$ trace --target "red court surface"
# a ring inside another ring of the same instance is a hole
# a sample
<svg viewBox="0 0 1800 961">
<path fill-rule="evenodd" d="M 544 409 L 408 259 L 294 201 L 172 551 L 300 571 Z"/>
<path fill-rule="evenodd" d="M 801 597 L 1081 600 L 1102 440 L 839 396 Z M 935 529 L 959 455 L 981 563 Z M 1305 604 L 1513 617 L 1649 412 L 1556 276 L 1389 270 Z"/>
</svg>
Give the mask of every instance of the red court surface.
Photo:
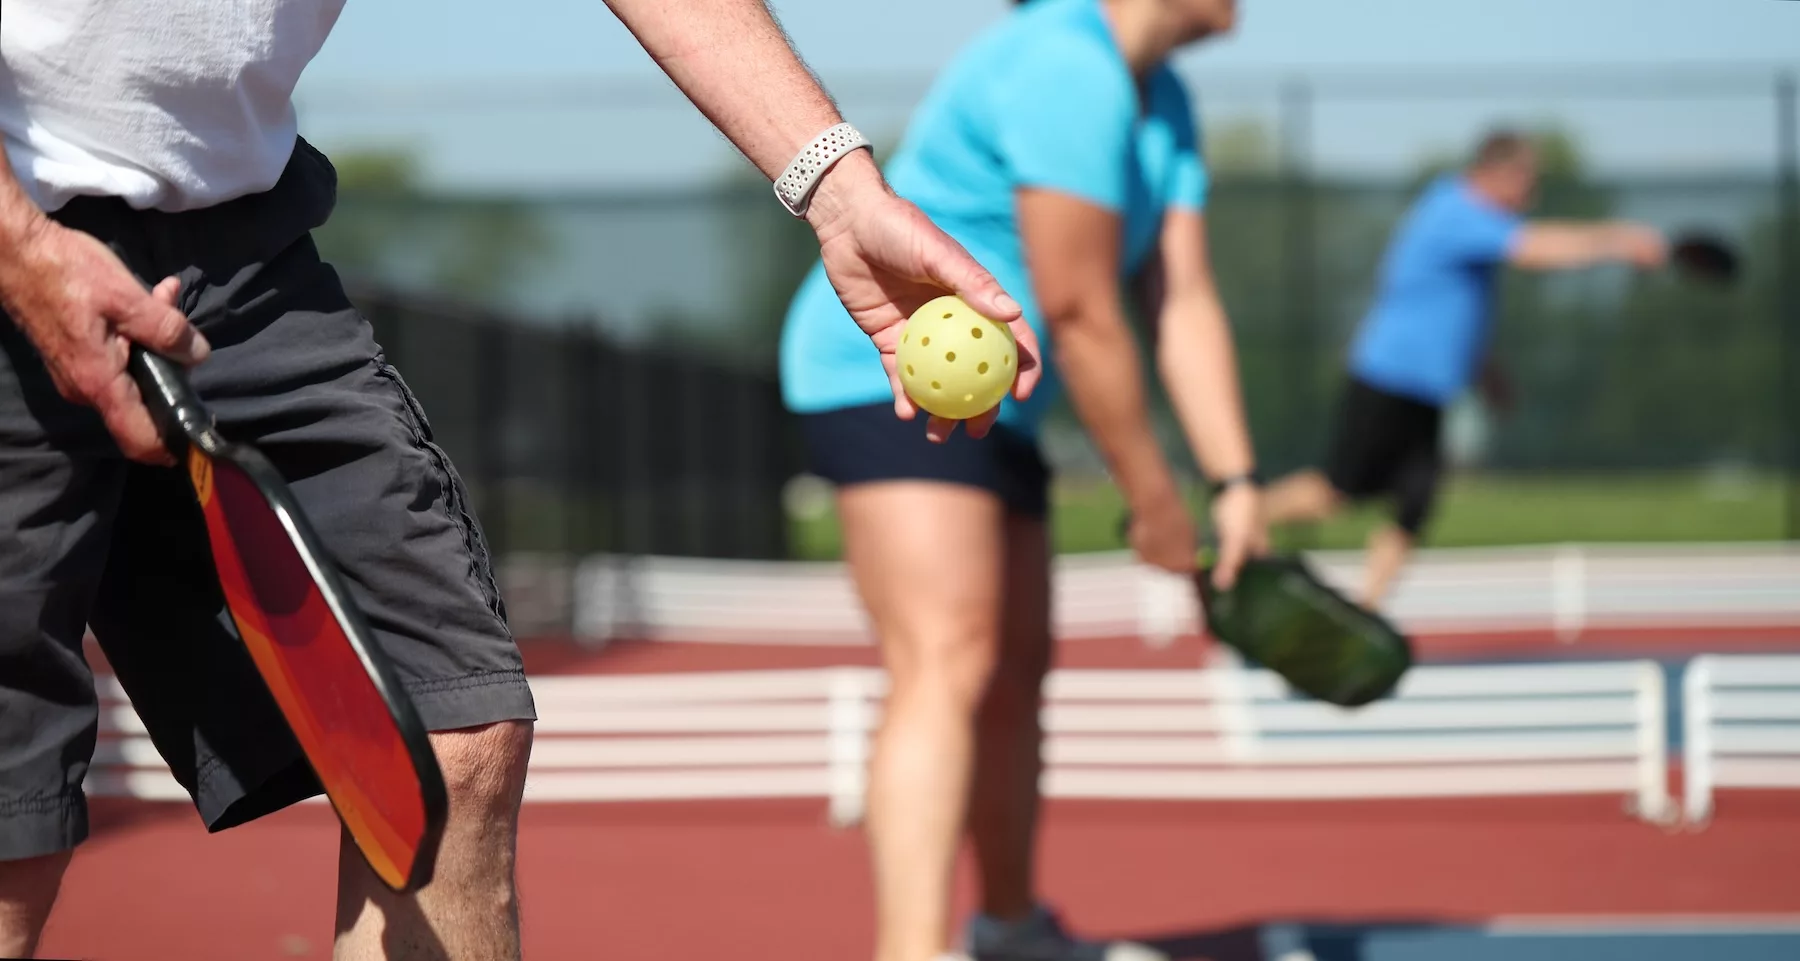
<svg viewBox="0 0 1800 961">
<path fill-rule="evenodd" d="M 1800 792 L 1722 794 L 1714 823 L 1702 832 L 1664 830 L 1627 817 L 1618 798 L 1314 803 L 1058 802 L 1047 809 L 1040 870 L 1045 891 L 1085 931 L 1159 941 L 1181 959 L 1255 960 L 1255 925 L 1270 921 L 1474 921 L 1503 915 L 1800 915 Z M 866 959 L 872 924 L 866 859 L 860 833 L 827 827 L 822 802 L 687 802 L 647 804 L 533 804 L 526 808 L 519 855 L 527 957 L 537 961 L 608 959 Z M 328 958 L 330 953 L 337 830 L 329 808 L 312 804 L 210 837 L 187 805 L 97 800 L 95 837 L 78 852 L 40 952 L 45 957 L 190 961 Z M 749 670 L 877 663 L 875 648 L 619 642 L 599 649 L 541 640 L 523 645 L 534 674 Z M 1564 646 L 1545 634 L 1423 638 L 1423 659 L 1644 656 L 1695 652 L 1800 650 L 1800 631 L 1744 628 L 1596 633 Z M 1160 649 L 1125 638 L 1060 643 L 1057 662 L 1065 667 L 1190 668 L 1206 659 L 1207 645 L 1191 637 Z"/>
<path fill-rule="evenodd" d="M 1726 794 L 1713 825 L 1698 833 L 1664 831 L 1623 817 L 1616 799 L 1306 804 L 1056 803 L 1048 810 L 1041 868 L 1047 892 L 1083 930 L 1163 941 L 1181 957 L 1247 961 L 1255 957 L 1251 927 L 1266 919 L 1468 921 L 1501 915 L 1800 914 L 1800 797 L 1790 794 Z M 818 803 L 536 804 L 527 807 L 519 856 L 527 957 L 537 961 L 616 959 L 852 959 L 866 957 L 871 924 L 865 854 L 857 831 L 829 829 Z M 42 948 L 44 957 L 248 961 L 329 957 L 336 828 L 329 809 L 314 804 L 208 838 L 185 806 L 109 801 L 98 806 L 102 828 L 76 858 Z"/>
</svg>

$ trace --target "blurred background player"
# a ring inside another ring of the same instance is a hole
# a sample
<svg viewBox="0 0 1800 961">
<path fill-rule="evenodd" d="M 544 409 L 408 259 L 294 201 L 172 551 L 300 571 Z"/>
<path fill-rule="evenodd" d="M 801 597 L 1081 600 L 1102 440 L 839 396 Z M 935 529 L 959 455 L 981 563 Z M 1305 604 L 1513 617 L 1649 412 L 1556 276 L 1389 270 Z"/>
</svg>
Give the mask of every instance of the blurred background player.
<svg viewBox="0 0 1800 961">
<path fill-rule="evenodd" d="M 950 894 L 956 853 L 966 828 L 980 874 L 980 913 L 968 926 L 966 949 L 977 959 L 1084 959 L 1160 957 L 1143 946 L 1077 942 L 1033 896 L 1033 852 L 1040 798 L 1040 686 L 1051 660 L 1047 470 L 1035 437 L 1057 373 L 1135 516 L 1130 542 L 1142 561 L 1174 572 L 1194 570 L 1197 538 L 1180 486 L 1153 433 L 1138 354 L 1122 302 L 1125 275 L 1151 270 L 1160 371 L 1191 445 L 1214 485 L 1213 511 L 1225 582 L 1262 540 L 1252 454 L 1240 400 L 1231 335 L 1210 274 L 1203 210 L 1207 185 L 1187 94 L 1165 59 L 1180 46 L 1230 30 L 1236 15 L 1233 0 L 1034 0 L 961 51 L 926 96 L 888 170 L 894 187 L 944 226 L 1017 295 L 1056 365 L 1029 402 L 1006 402 L 991 436 L 977 443 L 933 423 L 926 432 L 894 419 L 881 366 L 816 268 L 803 283 L 788 314 L 781 356 L 785 401 L 801 416 L 814 471 L 835 483 L 848 563 L 881 645 L 892 683 L 874 757 L 867 822 L 874 856 L 879 961 L 929 961 L 950 943 Z"/>
<path fill-rule="evenodd" d="M 1394 520 L 1369 535 L 1362 600 L 1372 607 L 1382 602 L 1429 516 L 1441 474 L 1440 444 L 1443 410 L 1479 377 L 1496 407 L 1507 405 L 1505 381 L 1486 358 L 1499 269 L 1503 264 L 1534 271 L 1579 268 L 1605 262 L 1624 262 L 1644 269 L 1663 265 L 1668 245 L 1657 229 L 1634 223 L 1527 220 L 1521 215 L 1533 201 L 1538 178 L 1536 149 L 1526 135 L 1501 129 L 1484 137 L 1464 170 L 1436 179 L 1417 199 L 1391 239 L 1382 265 L 1375 301 L 1351 344 L 1348 375 L 1324 469 L 1305 469 L 1269 485 L 1263 504 L 1270 525 L 1327 519 L 1349 502 L 1390 495 L 1394 502 Z"/>
</svg>

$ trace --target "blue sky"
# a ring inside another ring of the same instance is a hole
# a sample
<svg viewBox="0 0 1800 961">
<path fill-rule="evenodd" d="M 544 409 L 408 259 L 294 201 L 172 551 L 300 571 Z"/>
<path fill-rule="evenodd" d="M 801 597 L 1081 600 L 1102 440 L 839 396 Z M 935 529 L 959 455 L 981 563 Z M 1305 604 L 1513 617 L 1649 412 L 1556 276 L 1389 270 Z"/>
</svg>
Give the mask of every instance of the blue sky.
<svg viewBox="0 0 1800 961">
<path fill-rule="evenodd" d="M 1284 77 L 1318 77 L 1324 97 L 1315 108 L 1314 144 L 1319 162 L 1333 167 L 1385 169 L 1458 144 L 1489 119 L 1558 120 L 1578 128 L 1600 163 L 1624 167 L 1691 170 L 1763 166 L 1772 148 L 1772 104 L 1756 71 L 1781 65 L 1800 72 L 1800 3 L 1792 0 L 1240 0 L 1243 24 L 1237 35 L 1184 54 L 1180 65 L 1195 87 L 1209 125 L 1250 118 L 1273 122 L 1273 94 Z M 655 68 L 599 0 L 350 0 L 334 36 L 301 85 L 305 129 L 330 149 L 378 143 L 415 149 L 441 184 L 486 189 L 671 185 L 720 176 L 733 157 L 695 114 L 661 86 Z M 850 117 L 880 135 L 897 131 L 920 87 L 971 35 L 1007 13 L 1004 0 L 777 0 L 774 6 L 805 56 L 838 93 Z M 1618 98 L 1504 85 L 1515 73 L 1539 80 L 1574 68 L 1628 66 L 1656 71 L 1727 65 L 1746 69 L 1744 87 L 1702 96 Z M 1462 98 L 1334 97 L 1338 76 L 1373 71 L 1399 78 L 1418 67 L 1420 86 L 1441 86 L 1444 79 L 1483 86 Z M 648 137 L 678 145 L 686 163 L 646 162 L 629 144 Z"/>
</svg>

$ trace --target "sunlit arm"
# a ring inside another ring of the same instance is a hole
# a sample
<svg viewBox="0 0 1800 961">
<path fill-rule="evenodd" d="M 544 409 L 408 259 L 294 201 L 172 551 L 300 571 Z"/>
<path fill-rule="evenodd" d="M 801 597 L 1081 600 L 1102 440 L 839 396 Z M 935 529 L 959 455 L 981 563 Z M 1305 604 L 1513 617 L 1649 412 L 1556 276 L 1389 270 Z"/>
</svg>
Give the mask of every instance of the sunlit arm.
<svg viewBox="0 0 1800 961">
<path fill-rule="evenodd" d="M 36 206 L 16 178 L 4 149 L 0 149 L 0 259 L 8 258 L 19 249 L 32 232 L 42 226 L 46 219 L 41 209 Z"/>
<path fill-rule="evenodd" d="M 1179 496 L 1179 490 L 1150 423 L 1138 349 L 1124 314 L 1118 275 L 1120 226 L 1116 213 L 1054 190 L 1019 190 L 1017 206 L 1020 230 L 1036 296 L 1053 340 L 1054 358 L 1074 408 L 1129 501 L 1138 504 Z"/>
<path fill-rule="evenodd" d="M 1203 214 L 1175 209 L 1165 215 L 1156 281 L 1151 285 L 1161 303 L 1151 303 L 1158 323 L 1157 367 L 1188 441 L 1205 474 L 1216 479 L 1243 474 L 1254 468 L 1254 455 L 1241 395 L 1234 344 L 1226 314 L 1216 289 L 1210 265 Z"/>
<path fill-rule="evenodd" d="M 1635 262 L 1645 266 L 1658 265 L 1663 255 L 1663 241 L 1659 233 L 1645 226 L 1627 222 L 1579 222 L 1538 220 L 1529 222 L 1519 231 L 1507 254 L 1508 263 L 1515 267 L 1534 270 L 1574 269 L 1606 262 Z"/>
</svg>

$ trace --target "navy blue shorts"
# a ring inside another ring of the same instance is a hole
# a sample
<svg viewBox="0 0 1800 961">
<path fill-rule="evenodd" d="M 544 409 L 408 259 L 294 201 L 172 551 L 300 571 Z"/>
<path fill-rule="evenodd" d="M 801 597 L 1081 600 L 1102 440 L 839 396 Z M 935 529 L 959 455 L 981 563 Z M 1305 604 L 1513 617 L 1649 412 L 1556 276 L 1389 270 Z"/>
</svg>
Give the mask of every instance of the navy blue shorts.
<svg viewBox="0 0 1800 961">
<path fill-rule="evenodd" d="M 999 424 L 984 439 L 971 439 L 960 426 L 944 445 L 927 440 L 923 417 L 910 422 L 899 420 L 888 402 L 804 415 L 800 417 L 812 472 L 838 485 L 909 479 L 959 484 L 993 492 L 1011 514 L 1039 518 L 1047 515 L 1049 471 L 1034 439 Z"/>
</svg>

